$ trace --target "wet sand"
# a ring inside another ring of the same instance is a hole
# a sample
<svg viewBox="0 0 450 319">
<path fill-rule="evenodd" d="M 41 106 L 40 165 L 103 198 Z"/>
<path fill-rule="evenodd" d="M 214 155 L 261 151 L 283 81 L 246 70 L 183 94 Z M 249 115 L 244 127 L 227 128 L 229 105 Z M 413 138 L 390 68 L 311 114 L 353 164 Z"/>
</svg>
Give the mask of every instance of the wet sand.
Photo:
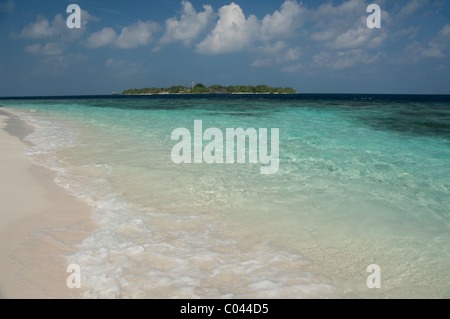
<svg viewBox="0 0 450 319">
<path fill-rule="evenodd" d="M 76 199 L 54 183 L 54 173 L 46 169 L 31 164 L 25 153 L 27 145 L 23 138 L 32 132 L 32 128 L 22 121 L 0 109 L 0 294 L 0 298 L 77 298 L 80 294 L 80 289 L 69 289 L 65 282 L 70 274 L 66 272 L 68 264 L 64 256 L 69 254 L 79 249 L 78 244 L 95 229 L 95 225 L 90 218 L 90 209 L 88 205 Z"/>
</svg>

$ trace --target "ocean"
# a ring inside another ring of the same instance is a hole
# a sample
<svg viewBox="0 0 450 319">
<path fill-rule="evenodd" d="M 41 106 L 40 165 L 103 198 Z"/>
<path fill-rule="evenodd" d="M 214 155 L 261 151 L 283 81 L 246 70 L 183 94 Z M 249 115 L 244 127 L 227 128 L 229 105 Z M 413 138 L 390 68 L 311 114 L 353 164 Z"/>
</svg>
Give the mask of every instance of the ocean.
<svg viewBox="0 0 450 319">
<path fill-rule="evenodd" d="M 30 142 L 26 152 L 34 164 L 49 168 L 56 173 L 56 183 L 81 200 L 89 204 L 98 227 L 81 243 L 79 252 L 66 256 L 68 263 L 81 266 L 82 286 L 81 297 L 88 298 L 450 298 L 450 96 L 392 95 L 297 95 L 180 95 L 158 96 L 100 96 L 44 98 L 5 98 L 0 100 L 2 107 L 36 129 L 24 139 Z M 170 155 L 177 142 L 170 137 L 175 129 L 182 127 L 194 133 L 194 122 L 200 119 L 204 129 L 216 128 L 224 132 L 229 128 L 279 128 L 279 167 L 275 174 L 260 174 L 261 163 L 175 163 Z M 380 288 L 369 288 L 367 267 L 374 264 L 379 266 Z"/>
</svg>

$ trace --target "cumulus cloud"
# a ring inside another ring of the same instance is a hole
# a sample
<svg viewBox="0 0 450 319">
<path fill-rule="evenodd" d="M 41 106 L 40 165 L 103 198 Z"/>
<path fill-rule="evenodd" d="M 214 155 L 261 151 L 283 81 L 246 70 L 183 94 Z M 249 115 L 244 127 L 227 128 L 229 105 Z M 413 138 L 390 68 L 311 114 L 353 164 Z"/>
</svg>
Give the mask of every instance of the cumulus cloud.
<svg viewBox="0 0 450 319">
<path fill-rule="evenodd" d="M 105 28 L 100 31 L 92 33 L 90 37 L 88 39 L 86 43 L 86 45 L 92 48 L 96 48 L 108 45 L 112 43 L 116 40 L 117 36 L 116 32 L 111 28 Z"/>
<path fill-rule="evenodd" d="M 280 44 L 280 39 L 292 38 L 303 23 L 303 14 L 307 11 L 301 4 L 293 0 L 287 0 L 282 4 L 280 9 L 270 14 L 265 15 L 263 19 L 259 20 L 253 15 L 246 16 L 239 5 L 233 2 L 229 5 L 224 6 L 219 9 L 219 19 L 214 28 L 206 38 L 197 45 L 197 52 L 205 54 L 221 54 L 237 52 L 249 48 L 254 44 L 261 41 L 267 45 L 271 45 L 271 41 L 277 40 L 276 46 Z"/>
<path fill-rule="evenodd" d="M 363 0 L 350 0 L 337 5 L 335 7 L 331 1 L 325 3 L 321 5 L 315 10 L 311 10 L 308 12 L 310 19 L 316 22 L 319 26 L 323 26 L 331 24 L 334 24 L 337 19 L 342 22 L 344 27 L 349 25 L 353 23 L 352 19 L 349 19 L 349 17 L 360 17 L 361 13 L 365 13 L 367 8 L 367 3 Z"/>
<path fill-rule="evenodd" d="M 307 7 L 298 0 L 285 0 L 277 10 L 261 15 L 260 19 L 248 12 L 244 12 L 240 6 L 233 2 L 214 11 L 211 5 L 205 5 L 197 12 L 190 0 L 182 0 L 180 14 L 165 20 L 163 29 L 157 22 L 148 21 L 144 22 L 140 21 L 125 27 L 106 27 L 89 35 L 83 43 L 90 48 L 111 47 L 130 49 L 144 46 L 154 43 L 153 51 L 161 50 L 166 45 L 177 42 L 194 47 L 198 54 L 214 55 L 244 52 L 252 56 L 252 67 L 265 67 L 276 66 L 283 72 L 295 72 L 308 66 L 338 69 L 344 69 L 359 65 L 370 64 L 377 60 L 385 43 L 421 37 L 421 41 L 414 45 L 414 54 L 417 58 L 441 58 L 446 56 L 450 47 L 450 25 L 446 25 L 435 35 L 424 40 L 419 32 L 418 26 L 409 26 L 391 19 L 388 12 L 382 10 L 382 29 L 369 29 L 366 25 L 367 14 L 366 9 L 371 0 L 348 0 L 337 2 L 329 0 L 314 7 Z M 46 40 L 47 44 L 33 44 L 24 49 L 31 54 L 51 57 L 63 53 L 65 47 L 56 45 L 57 39 L 74 39 L 80 36 L 66 28 L 66 17 L 60 14 L 51 21 L 41 16 L 23 29 L 19 35 L 26 38 Z M 403 6 L 394 6 L 395 18 L 411 16 L 426 4 L 428 0 L 407 0 Z M 107 67 L 118 66 L 124 63 L 119 60 L 111 60 Z M 85 12 L 87 19 L 83 19 L 83 23 L 95 19 Z M 162 30 L 160 39 L 155 37 Z M 390 28 L 395 24 L 397 29 Z"/>
<path fill-rule="evenodd" d="M 57 29 L 49 23 L 48 19 L 40 15 L 35 22 L 31 23 L 22 30 L 21 35 L 22 37 L 36 39 L 46 38 L 54 36 L 57 32 Z M 55 18 L 54 22 L 62 19 L 62 15 L 58 14 Z"/>
<path fill-rule="evenodd" d="M 105 28 L 90 35 L 86 42 L 87 47 L 97 48 L 109 45 L 113 45 L 122 49 L 128 49 L 148 45 L 153 39 L 153 34 L 158 31 L 159 31 L 160 27 L 157 23 L 149 21 L 145 22 L 140 21 L 130 26 L 123 27 L 120 34 L 118 34 L 111 28 Z"/>
<path fill-rule="evenodd" d="M 81 10 L 81 29 L 71 29 L 67 28 L 66 19 L 68 19 L 61 14 L 57 14 L 51 22 L 46 18 L 42 16 L 38 16 L 35 21 L 26 26 L 21 32 L 19 36 L 22 37 L 32 39 L 47 39 L 59 37 L 61 40 L 68 41 L 78 39 L 86 30 L 87 25 L 91 21 L 97 21 L 99 19 L 89 14 L 87 11 Z"/>
<path fill-rule="evenodd" d="M 295 1 L 288 0 L 282 4 L 281 9 L 276 11 L 272 14 L 268 14 L 263 18 L 261 26 L 261 34 L 263 39 L 266 40 L 276 39 L 290 37 L 293 35 L 295 30 L 301 26 L 302 22 L 302 15 L 306 10 L 300 4 Z"/>
<path fill-rule="evenodd" d="M 254 41 L 257 39 L 259 32 L 259 23 L 257 18 L 253 14 L 246 18 L 240 6 L 233 2 L 229 5 L 224 6 L 219 9 L 219 20 L 210 34 L 201 42 L 197 46 L 197 52 L 205 54 L 221 54 L 237 52 L 242 50 L 250 45 Z"/>
<path fill-rule="evenodd" d="M 308 14 L 309 18 L 312 23 L 310 27 L 312 39 L 319 41 L 331 41 L 335 39 L 340 35 L 352 29 L 366 27 L 366 16 L 367 3 L 363 0 L 350 0 L 334 6 L 332 2 L 328 2 L 319 6 L 316 10 L 309 10 Z"/>
<path fill-rule="evenodd" d="M 86 11 L 81 10 L 81 18 L 82 24 L 80 29 L 71 29 L 67 28 L 66 19 L 68 19 L 61 14 L 57 14 L 51 21 L 42 16 L 37 16 L 35 20 L 23 28 L 19 34 L 14 36 L 35 40 L 39 40 L 45 43 L 36 43 L 25 47 L 25 52 L 33 55 L 42 56 L 47 56 L 47 58 L 41 62 L 45 64 L 55 63 L 55 70 L 59 66 L 66 66 L 69 59 L 64 55 L 68 45 L 72 41 L 79 39 L 87 29 L 87 24 L 91 21 L 98 21 L 98 18 L 91 15 Z"/>
<path fill-rule="evenodd" d="M 153 33 L 159 30 L 159 26 L 157 23 L 149 21 L 145 22 L 138 21 L 138 22 L 130 26 L 122 28 L 121 34 L 117 37 L 116 44 L 117 47 L 125 49 L 132 48 L 149 44 L 152 39 Z"/>
<path fill-rule="evenodd" d="M 375 49 L 379 47 L 385 42 L 388 37 L 388 27 L 390 23 L 390 18 L 387 12 L 382 10 L 383 28 L 379 29 L 369 29 L 366 25 L 366 10 L 368 3 L 363 0 L 350 0 L 334 7 L 333 3 L 329 2 L 320 6 L 315 10 L 311 10 L 307 13 L 313 20 L 311 28 L 311 39 L 319 43 L 323 43 L 327 49 L 336 50 Z"/>
<path fill-rule="evenodd" d="M 181 41 L 188 45 L 204 31 L 211 23 L 214 17 L 214 13 L 212 7 L 209 5 L 203 5 L 204 11 L 197 13 L 192 4 L 187 1 L 182 1 L 182 13 L 180 19 L 174 17 L 166 20 L 165 25 L 165 33 L 161 40 L 162 43 L 168 43 L 177 41 Z"/>
</svg>

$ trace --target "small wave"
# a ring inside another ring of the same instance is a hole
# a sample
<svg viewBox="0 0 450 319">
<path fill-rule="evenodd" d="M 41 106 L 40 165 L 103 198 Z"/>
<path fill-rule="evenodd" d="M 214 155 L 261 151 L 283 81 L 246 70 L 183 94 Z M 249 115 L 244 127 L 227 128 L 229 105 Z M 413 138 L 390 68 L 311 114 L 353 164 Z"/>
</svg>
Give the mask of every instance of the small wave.
<svg viewBox="0 0 450 319">
<path fill-rule="evenodd" d="M 331 285 L 317 282 L 305 269 L 309 262 L 295 254 L 274 249 L 268 244 L 248 245 L 246 235 L 238 228 L 226 223 L 215 214 L 172 214 L 150 211 L 128 201 L 119 196 L 108 181 L 108 175 L 115 171 L 112 166 L 102 163 L 87 163 L 71 166 L 60 153 L 67 148 L 75 146 L 80 132 L 60 122 L 39 117 L 26 112 L 14 111 L 16 115 L 34 127 L 35 131 L 25 138 L 33 144 L 26 152 L 34 164 L 46 167 L 56 172 L 55 182 L 73 195 L 91 205 L 93 219 L 100 225 L 80 245 L 79 251 L 66 257 L 68 262 L 80 265 L 82 272 L 83 297 L 88 298 L 272 298 L 305 298 L 330 296 L 334 290 Z"/>
</svg>

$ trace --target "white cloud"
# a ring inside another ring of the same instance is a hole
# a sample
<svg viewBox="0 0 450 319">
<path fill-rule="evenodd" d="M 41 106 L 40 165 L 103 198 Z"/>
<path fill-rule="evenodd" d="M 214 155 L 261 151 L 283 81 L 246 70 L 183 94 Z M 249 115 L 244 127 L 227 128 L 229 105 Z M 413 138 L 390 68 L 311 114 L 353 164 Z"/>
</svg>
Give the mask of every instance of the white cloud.
<svg viewBox="0 0 450 319">
<path fill-rule="evenodd" d="M 301 70 L 303 66 L 301 63 L 296 63 L 298 64 L 291 65 L 286 67 L 281 70 L 282 72 L 291 73 L 295 73 Z"/>
<path fill-rule="evenodd" d="M 368 29 L 366 25 L 367 16 L 366 11 L 368 3 L 363 0 L 349 0 L 338 5 L 334 6 L 331 1 L 321 5 L 317 9 L 308 11 L 307 15 L 312 23 L 311 30 L 312 33 L 311 38 L 317 41 L 332 41 L 340 35 L 353 30 L 358 30 L 362 28 Z M 382 10 L 382 21 L 383 29 L 389 18 L 389 14 Z"/>
<path fill-rule="evenodd" d="M 109 45 L 113 45 L 119 48 L 128 49 L 148 45 L 152 41 L 154 33 L 158 31 L 160 27 L 157 23 L 149 21 L 145 22 L 139 21 L 134 24 L 122 28 L 120 35 L 117 35 L 113 28 L 105 28 L 100 31 L 91 34 L 86 43 L 87 46 L 93 48 L 97 48 Z"/>
<path fill-rule="evenodd" d="M 360 47 L 366 43 L 370 37 L 370 30 L 366 27 L 361 27 L 357 29 L 351 29 L 339 35 L 336 39 L 333 46 L 337 49 L 348 49 Z"/>
<path fill-rule="evenodd" d="M 240 6 L 233 2 L 229 5 L 224 6 L 219 9 L 219 19 L 214 28 L 204 40 L 197 45 L 197 52 L 204 54 L 223 54 L 237 52 L 247 49 L 257 42 L 264 42 L 261 53 L 267 55 L 267 50 L 275 50 L 280 51 L 281 46 L 285 44 L 278 39 L 283 39 L 292 38 L 296 31 L 302 24 L 302 15 L 307 11 L 302 5 L 292 0 L 287 0 L 282 5 L 280 9 L 271 14 L 267 14 L 262 20 L 258 20 L 254 15 L 245 16 Z M 256 61 L 252 65 L 261 65 L 262 58 Z M 293 51 L 290 51 L 287 58 L 292 58 Z M 271 44 L 270 40 L 278 40 L 275 44 Z"/>
<path fill-rule="evenodd" d="M 280 10 L 275 11 L 272 15 L 268 14 L 263 18 L 261 26 L 261 34 L 263 39 L 267 40 L 291 37 L 296 29 L 301 26 L 302 22 L 302 15 L 306 10 L 300 4 L 295 1 L 287 0 L 282 5 Z"/>
<path fill-rule="evenodd" d="M 313 59 L 315 66 L 342 69 L 372 63 L 380 56 L 379 49 L 390 38 L 391 42 L 418 35 L 418 26 L 410 27 L 396 25 L 400 31 L 390 32 L 391 21 L 388 12 L 382 11 L 382 29 L 369 29 L 366 25 L 366 9 L 371 0 L 345 0 L 337 3 L 331 0 L 310 9 L 298 0 L 285 0 L 276 11 L 262 15 L 259 21 L 256 16 L 243 11 L 239 5 L 233 2 L 214 11 L 211 5 L 203 5 L 202 11 L 197 11 L 189 0 L 182 0 L 180 14 L 165 20 L 163 35 L 155 42 L 155 35 L 162 29 L 160 25 L 153 21 L 139 22 L 123 27 L 107 27 L 91 34 L 84 43 L 91 48 L 98 48 L 107 46 L 128 49 L 145 46 L 154 42 L 153 52 L 163 49 L 166 43 L 181 42 L 188 46 L 193 44 L 197 53 L 212 55 L 233 53 L 245 51 L 251 55 L 253 67 L 265 67 L 277 65 L 284 72 L 295 72 L 307 65 L 306 58 Z M 57 37 L 61 39 L 69 35 L 64 16 L 60 14 L 50 21 L 43 17 L 39 17 L 22 30 L 21 36 L 34 39 L 45 39 L 48 44 L 35 44 L 27 47 L 26 51 L 32 54 L 49 56 L 62 54 L 66 47 L 55 45 Z M 450 34 L 450 25 L 445 25 L 428 44 L 416 45 L 416 57 L 443 57 L 447 52 Z M 407 4 L 396 10 L 396 16 L 412 14 L 422 7 L 426 0 L 408 0 Z M 113 67 L 111 63 L 120 64 L 120 60 L 113 60 L 107 67 Z M 380 0 L 383 8 L 386 0 Z M 91 16 L 88 20 L 96 19 Z M 198 38 L 205 33 L 203 38 Z"/>
<path fill-rule="evenodd" d="M 25 38 L 44 41 L 48 43 L 38 43 L 25 47 L 25 52 L 35 55 L 52 56 L 53 60 L 49 58 L 46 60 L 53 61 L 58 65 L 62 65 L 61 61 L 62 57 L 58 60 L 55 56 L 62 56 L 67 48 L 67 43 L 80 38 L 87 28 L 88 21 L 97 21 L 97 17 L 91 16 L 87 11 L 81 10 L 82 28 L 78 29 L 71 29 L 67 28 L 66 20 L 62 14 L 57 14 L 51 22 L 46 18 L 42 16 L 38 16 L 35 21 L 23 28 L 19 36 Z"/>
<path fill-rule="evenodd" d="M 444 55 L 440 47 L 434 44 L 431 44 L 430 47 L 426 48 L 422 50 L 422 55 L 423 57 L 434 58 L 443 58 L 444 56 Z"/>
<path fill-rule="evenodd" d="M 301 51 L 300 47 L 295 47 L 297 48 L 291 48 L 287 49 L 284 55 L 283 60 L 286 61 L 295 61 L 299 59 L 300 57 Z"/>
<path fill-rule="evenodd" d="M 250 65 L 253 67 L 263 67 L 270 66 L 272 64 L 273 60 L 269 58 L 267 59 L 257 59 Z"/>
<path fill-rule="evenodd" d="M 90 37 L 88 39 L 86 43 L 87 45 L 88 46 L 92 48 L 96 48 L 108 45 L 112 43 L 116 40 L 117 36 L 116 32 L 111 28 L 105 28 L 100 31 L 92 33 Z"/>
<path fill-rule="evenodd" d="M 327 25 L 329 21 L 334 24 L 335 21 L 338 20 L 342 22 L 344 27 L 349 25 L 348 23 L 352 24 L 354 22 L 353 19 L 349 19 L 349 17 L 360 17 L 361 14 L 365 15 L 368 4 L 363 0 L 350 0 L 334 7 L 331 1 L 321 5 L 315 10 L 308 12 L 310 18 L 314 21 L 319 25 Z"/>
<path fill-rule="evenodd" d="M 124 62 L 122 60 L 118 61 L 114 60 L 116 59 L 110 58 L 106 61 L 105 65 L 108 67 L 114 68 L 122 66 Z"/>
<path fill-rule="evenodd" d="M 380 54 L 372 55 L 372 56 L 360 49 L 353 49 L 355 50 L 334 52 L 332 53 L 323 51 L 313 57 L 314 65 L 320 67 L 331 68 L 339 70 L 350 68 L 357 64 L 372 64 L 378 61 L 380 57 Z"/>
<path fill-rule="evenodd" d="M 66 19 L 62 14 L 57 14 L 51 23 L 47 18 L 42 16 L 38 16 L 35 22 L 33 22 L 28 25 L 21 31 L 20 36 L 25 38 L 36 39 L 48 39 L 57 37 L 64 41 L 69 41 L 77 39 L 86 31 L 88 23 L 91 21 L 97 21 L 99 19 L 89 14 L 87 11 L 81 10 L 81 29 L 71 29 L 67 28 Z"/>
<path fill-rule="evenodd" d="M 36 22 L 30 24 L 23 29 L 21 33 L 21 36 L 27 38 L 37 39 L 50 37 L 55 35 L 56 34 L 56 30 L 49 22 L 45 17 L 39 16 L 36 20 Z M 61 15 L 57 15 L 57 17 L 61 17 Z"/>
<path fill-rule="evenodd" d="M 429 43 L 427 48 L 422 49 L 422 56 L 430 58 L 442 58 L 446 56 L 446 51 L 448 51 L 450 47 L 450 24 L 446 24 L 438 33 Z"/>
<path fill-rule="evenodd" d="M 166 20 L 165 25 L 165 33 L 161 40 L 162 43 L 168 43 L 178 41 L 183 41 L 187 45 L 205 30 L 212 21 L 214 15 L 212 7 L 209 5 L 203 5 L 204 11 L 197 13 L 192 4 L 187 1 L 182 1 L 182 14 L 179 20 L 175 17 Z"/>
<path fill-rule="evenodd" d="M 446 37 L 450 37 L 450 24 L 448 24 L 444 26 L 439 32 L 439 36 Z"/>
<path fill-rule="evenodd" d="M 258 57 L 250 66 L 256 67 L 260 67 L 269 66 L 275 64 L 281 64 L 287 62 L 297 61 L 300 57 L 301 53 L 301 48 L 299 47 L 287 48 L 287 43 L 283 41 L 279 41 L 274 44 L 266 44 L 263 46 L 257 48 L 256 50 Z"/>
<path fill-rule="evenodd" d="M 411 64 L 416 63 L 419 59 L 423 57 L 422 52 L 423 54 L 423 48 L 420 43 L 421 42 L 415 41 L 413 41 L 406 46 L 403 51 L 396 54 L 390 59 L 390 62 L 394 64 Z"/>
<path fill-rule="evenodd" d="M 363 0 L 350 0 L 334 7 L 331 1 L 320 6 L 315 10 L 311 10 L 307 13 L 312 22 L 311 31 L 311 39 L 317 42 L 321 42 L 325 44 L 326 48 L 335 50 L 374 49 L 380 47 L 388 37 L 388 27 L 391 21 L 388 12 L 382 10 L 382 29 L 369 29 L 366 24 L 367 16 L 366 11 L 368 3 Z"/>
<path fill-rule="evenodd" d="M 371 48 L 375 48 L 381 45 L 386 38 L 387 37 L 385 33 L 381 31 L 378 32 L 363 26 L 354 29 L 350 29 L 343 33 L 338 36 L 331 47 L 338 49 L 350 49 L 366 47 Z"/>
<path fill-rule="evenodd" d="M 253 42 L 258 39 L 259 31 L 259 23 L 255 15 L 251 15 L 247 18 L 246 18 L 240 6 L 233 2 L 229 5 L 224 6 L 219 9 L 219 20 L 212 31 L 202 42 L 197 45 L 197 52 L 205 54 L 221 54 L 237 52 L 247 48 Z"/>
<path fill-rule="evenodd" d="M 263 46 L 261 46 L 257 48 L 257 52 L 264 55 L 272 55 L 270 56 L 279 55 L 286 47 L 286 42 L 282 41 L 278 41 L 274 44 L 267 43 Z"/>
<path fill-rule="evenodd" d="M 138 21 L 138 22 L 130 26 L 122 28 L 121 34 L 118 37 L 116 41 L 116 47 L 127 49 L 128 48 L 132 48 L 149 44 L 152 39 L 153 33 L 159 30 L 159 26 L 157 23 L 149 21 L 145 22 Z"/>
<path fill-rule="evenodd" d="M 52 43 L 47 43 L 46 45 L 36 44 L 25 47 L 25 51 L 31 54 L 38 55 L 50 55 L 48 56 L 57 55 L 61 55 L 65 51 L 66 47 L 64 44 L 51 42 Z"/>
<path fill-rule="evenodd" d="M 332 29 L 326 29 L 328 30 L 324 30 L 316 32 L 311 35 L 311 38 L 316 41 L 328 41 L 332 40 L 335 36 L 335 33 L 336 31 Z"/>
</svg>

